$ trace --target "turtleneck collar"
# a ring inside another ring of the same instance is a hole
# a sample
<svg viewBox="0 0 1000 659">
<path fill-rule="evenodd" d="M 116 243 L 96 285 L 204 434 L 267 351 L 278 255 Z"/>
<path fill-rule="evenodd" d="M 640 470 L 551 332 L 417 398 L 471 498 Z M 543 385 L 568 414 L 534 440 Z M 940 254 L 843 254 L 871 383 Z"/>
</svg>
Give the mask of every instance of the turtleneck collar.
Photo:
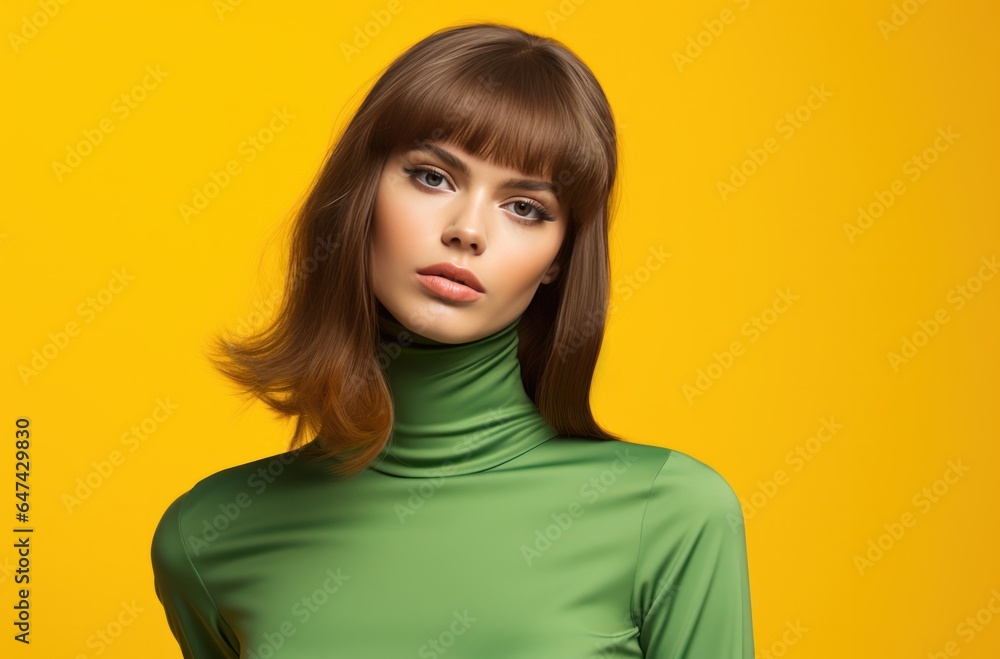
<svg viewBox="0 0 1000 659">
<path fill-rule="evenodd" d="M 390 475 L 408 477 L 430 477 L 451 476 L 485 471 L 510 460 L 556 436 L 558 432 L 547 423 L 523 388 L 517 356 L 519 317 L 503 328 L 483 338 L 459 344 L 442 343 L 408 330 L 378 303 L 378 315 L 383 369 L 387 375 L 393 396 L 395 419 L 393 433 L 383 452 L 371 465 L 372 469 Z"/>
</svg>

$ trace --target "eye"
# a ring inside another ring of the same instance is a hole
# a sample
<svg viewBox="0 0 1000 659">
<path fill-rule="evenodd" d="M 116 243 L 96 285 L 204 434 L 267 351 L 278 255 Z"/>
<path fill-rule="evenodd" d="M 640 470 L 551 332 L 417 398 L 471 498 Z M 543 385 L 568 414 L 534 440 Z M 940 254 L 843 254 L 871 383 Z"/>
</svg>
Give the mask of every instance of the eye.
<svg viewBox="0 0 1000 659">
<path fill-rule="evenodd" d="M 542 221 L 552 221 L 556 218 L 544 208 L 540 203 L 526 199 L 520 199 L 508 203 L 507 206 L 514 206 L 513 212 L 519 222 L 526 224 L 536 224 Z M 529 212 L 534 211 L 537 215 L 533 218 L 522 215 L 522 212 Z"/>
<path fill-rule="evenodd" d="M 441 182 L 446 182 L 447 180 L 443 174 L 437 171 L 422 167 L 408 168 L 404 167 L 403 171 L 411 178 L 418 181 L 426 187 L 438 189 Z M 427 177 L 422 179 L 425 174 Z"/>
<path fill-rule="evenodd" d="M 538 202 L 530 199 L 523 198 L 508 202 L 505 206 L 514 206 L 511 212 L 517 222 L 524 225 L 534 225 L 542 222 L 555 220 L 555 216 L 548 212 L 544 206 Z M 403 170 L 409 178 L 419 182 L 421 186 L 433 189 L 443 189 L 440 184 L 447 183 L 447 178 L 442 172 L 426 167 L 404 167 Z M 537 215 L 533 217 L 523 214 L 533 212 Z"/>
</svg>

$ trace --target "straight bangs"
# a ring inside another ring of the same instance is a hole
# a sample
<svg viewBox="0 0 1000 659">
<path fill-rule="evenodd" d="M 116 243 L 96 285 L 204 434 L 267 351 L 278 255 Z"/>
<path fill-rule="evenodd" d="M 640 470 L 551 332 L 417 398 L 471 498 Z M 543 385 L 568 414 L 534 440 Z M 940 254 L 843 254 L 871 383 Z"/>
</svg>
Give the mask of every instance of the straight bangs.
<svg viewBox="0 0 1000 659">
<path fill-rule="evenodd" d="M 594 87 L 574 78 L 575 71 L 567 71 L 567 62 L 543 46 L 518 40 L 477 44 L 473 52 L 459 51 L 451 58 L 438 58 L 434 65 L 424 65 L 419 55 L 401 60 L 409 70 L 383 77 L 400 81 L 386 91 L 378 108 L 374 108 L 373 152 L 384 156 L 398 148 L 415 147 L 424 142 L 449 142 L 482 159 L 551 182 L 561 203 L 568 207 L 571 226 L 579 230 L 579 223 L 595 215 L 589 211 L 610 193 L 615 173 L 608 168 L 615 163 L 613 126 L 602 126 L 595 105 L 606 101 L 591 97 Z M 595 131 L 595 126 L 610 128 L 610 134 Z"/>
</svg>

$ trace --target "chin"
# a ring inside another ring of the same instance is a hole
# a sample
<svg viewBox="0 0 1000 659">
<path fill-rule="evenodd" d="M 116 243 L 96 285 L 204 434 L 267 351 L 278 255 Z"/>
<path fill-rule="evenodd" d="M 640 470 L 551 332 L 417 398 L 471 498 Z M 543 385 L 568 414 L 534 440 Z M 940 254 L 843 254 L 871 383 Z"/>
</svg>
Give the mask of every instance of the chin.
<svg viewBox="0 0 1000 659">
<path fill-rule="evenodd" d="M 471 318 L 465 316 L 459 308 L 452 313 L 439 313 L 433 317 L 425 315 L 424 318 L 430 318 L 421 328 L 415 326 L 414 330 L 423 336 L 436 341 L 453 344 L 469 342 L 485 335 L 481 330 L 480 325 Z"/>
</svg>

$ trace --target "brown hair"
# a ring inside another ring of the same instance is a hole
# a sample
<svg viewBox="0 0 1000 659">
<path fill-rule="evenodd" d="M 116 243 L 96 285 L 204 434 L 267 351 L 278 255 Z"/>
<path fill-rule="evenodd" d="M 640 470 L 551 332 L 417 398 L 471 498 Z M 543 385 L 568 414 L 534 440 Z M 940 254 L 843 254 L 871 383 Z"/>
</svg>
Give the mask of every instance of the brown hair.
<svg viewBox="0 0 1000 659">
<path fill-rule="evenodd" d="M 594 74 L 560 42 L 497 23 L 474 23 L 438 30 L 412 46 L 386 68 L 336 141 L 294 221 L 283 301 L 271 324 L 251 337 L 215 338 L 214 347 L 221 355 L 208 358 L 249 397 L 256 396 L 281 415 L 298 417 L 290 448 L 318 449 L 317 459 L 334 458 L 331 474 L 354 476 L 376 459 L 391 436 L 394 415 L 390 388 L 380 364 L 376 300 L 371 283 L 371 237 L 374 202 L 384 162 L 395 147 L 427 141 L 450 141 L 476 157 L 552 180 L 569 213 L 569 226 L 557 258 L 561 271 L 555 282 L 540 286 L 518 324 L 521 376 L 526 391 L 548 423 L 562 435 L 619 439 L 598 426 L 589 407 L 590 388 L 604 330 L 609 298 L 608 231 L 616 189 L 617 139 L 610 106 Z"/>
</svg>

